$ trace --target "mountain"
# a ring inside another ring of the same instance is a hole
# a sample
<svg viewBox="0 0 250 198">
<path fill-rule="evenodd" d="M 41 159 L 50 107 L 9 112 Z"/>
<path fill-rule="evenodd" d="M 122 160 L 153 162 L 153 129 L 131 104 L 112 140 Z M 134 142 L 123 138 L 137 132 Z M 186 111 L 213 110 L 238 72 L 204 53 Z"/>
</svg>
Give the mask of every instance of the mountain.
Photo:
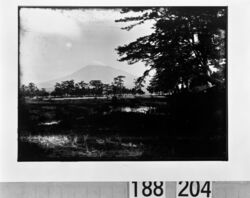
<svg viewBox="0 0 250 198">
<path fill-rule="evenodd" d="M 124 80 L 124 84 L 127 88 L 131 88 L 134 87 L 134 82 L 137 77 L 127 72 L 113 68 L 109 66 L 89 65 L 88 65 L 69 75 L 65 76 L 64 77 L 49 81 L 40 83 L 38 84 L 38 88 L 44 88 L 48 91 L 52 91 L 56 82 L 59 82 L 67 80 L 73 80 L 77 82 L 83 81 L 87 83 L 92 80 L 100 80 L 103 82 L 101 83 L 106 83 L 111 84 L 114 78 L 120 75 L 125 76 Z"/>
</svg>

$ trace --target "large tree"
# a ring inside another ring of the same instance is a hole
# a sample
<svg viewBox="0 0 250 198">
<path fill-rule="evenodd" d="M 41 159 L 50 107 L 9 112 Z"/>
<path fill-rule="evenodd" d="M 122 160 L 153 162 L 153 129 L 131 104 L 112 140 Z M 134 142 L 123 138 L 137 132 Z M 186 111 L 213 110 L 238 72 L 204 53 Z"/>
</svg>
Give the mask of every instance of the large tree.
<svg viewBox="0 0 250 198">
<path fill-rule="evenodd" d="M 116 20 L 116 22 L 127 22 L 130 24 L 122 29 L 129 30 L 148 21 L 152 23 L 152 28 L 153 32 L 149 35 L 138 38 L 136 41 L 120 46 L 116 49 L 120 57 L 119 61 L 127 61 L 130 65 L 142 61 L 148 67 L 143 76 L 138 79 L 138 82 L 143 82 L 144 78 L 148 75 L 151 70 L 155 70 L 155 74 L 150 85 L 149 90 L 163 93 L 179 91 L 185 89 L 190 91 L 197 86 L 225 86 L 226 47 L 226 38 L 227 12 L 226 8 L 220 7 L 169 7 L 159 8 L 161 7 L 151 8 L 125 8 L 121 10 L 121 14 L 126 14 L 126 17 Z M 131 17 L 127 16 L 131 13 Z"/>
</svg>

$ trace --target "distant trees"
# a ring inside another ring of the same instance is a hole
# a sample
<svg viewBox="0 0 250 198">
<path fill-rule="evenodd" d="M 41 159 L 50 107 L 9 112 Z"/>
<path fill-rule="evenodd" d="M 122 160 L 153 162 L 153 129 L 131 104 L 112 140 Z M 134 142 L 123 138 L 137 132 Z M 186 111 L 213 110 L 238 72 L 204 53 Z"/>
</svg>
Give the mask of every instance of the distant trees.
<svg viewBox="0 0 250 198">
<path fill-rule="evenodd" d="M 116 77 L 115 77 L 111 83 L 112 84 L 105 84 L 100 80 L 92 80 L 88 83 L 82 81 L 75 83 L 74 80 L 68 80 L 60 82 L 56 82 L 55 86 L 53 91 L 49 93 L 44 88 L 40 89 L 38 89 L 36 85 L 34 83 L 30 83 L 26 86 L 27 85 L 22 85 L 20 88 L 20 93 L 24 96 L 32 97 L 37 96 L 48 96 L 50 95 L 56 97 L 61 97 L 74 96 L 78 97 L 87 96 L 107 96 L 111 95 L 116 96 L 121 96 L 125 94 L 145 94 L 142 90 L 140 85 L 136 82 L 134 88 L 130 89 L 125 87 L 124 82 L 125 76 L 120 75 Z"/>
<path fill-rule="evenodd" d="M 89 87 L 88 88 L 88 83 L 83 82 L 85 81 L 81 81 L 77 83 L 76 82 L 75 87 L 77 95 L 86 95 L 84 94 L 88 93 Z"/>
<path fill-rule="evenodd" d="M 122 80 L 126 77 L 124 76 L 118 75 L 120 76 L 115 77 L 112 83 L 113 89 L 113 93 L 116 94 L 121 95 L 125 90 L 124 84 L 124 80 Z"/>
<path fill-rule="evenodd" d="M 66 96 L 73 95 L 75 92 L 75 85 L 74 80 L 70 80 L 68 81 L 63 81 L 60 83 L 56 83 L 54 90 L 52 93 L 52 95 L 56 95 L 61 96 L 65 95 Z"/>
<path fill-rule="evenodd" d="M 49 94 L 44 88 L 40 89 L 39 90 L 35 84 L 31 82 L 31 84 L 30 82 L 27 86 L 25 85 L 21 85 L 20 90 L 20 95 L 24 97 L 30 97 L 39 96 L 44 97 L 49 95 Z"/>
<path fill-rule="evenodd" d="M 103 94 L 103 86 L 104 86 L 102 82 L 99 80 L 91 80 L 89 83 L 90 87 L 93 87 L 90 89 L 92 94 L 96 96 L 104 95 Z"/>
<path fill-rule="evenodd" d="M 83 81 L 81 81 L 77 83 L 74 82 L 74 80 L 69 80 L 67 81 L 63 81 L 60 83 L 57 82 L 54 87 L 54 89 L 51 93 L 52 96 L 60 96 L 58 97 L 67 96 L 82 96 L 91 94 L 92 90 L 90 89 L 89 84 L 88 84 Z"/>
<path fill-rule="evenodd" d="M 21 85 L 20 90 L 21 95 L 24 96 L 30 97 L 39 96 L 48 96 L 50 95 L 55 97 L 59 97 L 76 96 L 76 97 L 87 96 L 119 95 L 120 96 L 124 94 L 142 94 L 144 93 L 135 88 L 131 89 L 126 88 L 124 84 L 124 80 L 125 76 L 121 76 L 121 75 L 114 78 L 112 83 L 110 84 L 105 84 L 100 80 L 92 80 L 88 83 L 81 81 L 77 83 L 74 82 L 74 80 L 68 80 L 60 82 L 56 82 L 55 86 L 53 91 L 49 93 L 44 88 L 40 89 L 38 89 L 36 85 L 34 83 L 30 83 L 26 86 L 27 85 Z"/>
<path fill-rule="evenodd" d="M 113 86 L 109 84 L 103 84 L 103 95 L 107 95 L 106 96 L 114 94 L 113 93 Z"/>
</svg>

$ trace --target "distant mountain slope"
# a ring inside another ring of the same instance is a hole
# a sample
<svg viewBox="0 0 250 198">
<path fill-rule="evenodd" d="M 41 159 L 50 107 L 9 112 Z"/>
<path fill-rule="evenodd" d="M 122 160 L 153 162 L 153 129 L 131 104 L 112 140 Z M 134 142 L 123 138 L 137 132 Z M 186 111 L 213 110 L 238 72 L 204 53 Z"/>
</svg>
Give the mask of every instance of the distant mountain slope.
<svg viewBox="0 0 250 198">
<path fill-rule="evenodd" d="M 38 88 L 44 88 L 49 91 L 53 91 L 55 83 L 67 80 L 73 80 L 77 82 L 83 81 L 87 83 L 92 80 L 100 80 L 104 83 L 109 83 L 110 85 L 114 78 L 120 75 L 125 76 L 124 81 L 124 83 L 127 88 L 131 88 L 134 86 L 134 82 L 137 77 L 127 72 L 113 68 L 109 66 L 89 65 L 87 65 L 81 69 L 69 75 L 65 76 L 64 77 L 49 81 L 40 83 L 38 84 Z"/>
</svg>

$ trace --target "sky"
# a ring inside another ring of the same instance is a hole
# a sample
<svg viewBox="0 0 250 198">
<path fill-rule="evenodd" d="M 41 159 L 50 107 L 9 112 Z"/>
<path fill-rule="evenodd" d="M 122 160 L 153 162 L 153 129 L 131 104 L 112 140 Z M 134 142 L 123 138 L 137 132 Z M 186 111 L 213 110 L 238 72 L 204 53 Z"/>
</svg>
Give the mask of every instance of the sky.
<svg viewBox="0 0 250 198">
<path fill-rule="evenodd" d="M 98 65 L 102 66 L 107 65 L 122 70 L 126 71 L 136 76 L 141 76 L 147 67 L 142 63 L 137 63 L 129 66 L 126 62 L 118 62 L 119 57 L 115 49 L 119 46 L 130 43 L 139 37 L 150 34 L 152 31 L 150 22 L 136 27 L 129 31 L 120 29 L 129 24 L 125 23 L 116 23 L 115 20 L 125 17 L 121 14 L 118 9 L 95 9 L 91 8 L 83 9 L 59 9 L 37 8 L 21 8 L 20 13 L 20 62 L 21 84 L 27 84 L 30 82 L 39 83 L 59 78 L 70 74 L 78 70 L 87 65 Z"/>
</svg>

